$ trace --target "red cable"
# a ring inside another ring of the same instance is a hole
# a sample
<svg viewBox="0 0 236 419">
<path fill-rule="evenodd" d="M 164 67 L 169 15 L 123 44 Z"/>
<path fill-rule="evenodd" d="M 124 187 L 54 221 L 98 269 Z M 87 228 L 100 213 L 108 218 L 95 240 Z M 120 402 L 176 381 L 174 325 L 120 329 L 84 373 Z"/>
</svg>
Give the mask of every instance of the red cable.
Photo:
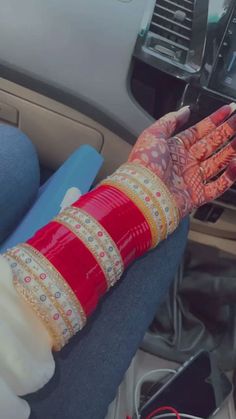
<svg viewBox="0 0 236 419">
<path fill-rule="evenodd" d="M 146 418 L 147 419 L 152 419 L 154 415 L 159 414 L 157 413 L 161 413 L 165 411 L 170 411 L 170 412 L 175 414 L 176 415 L 176 419 L 181 419 L 180 415 L 177 411 L 177 410 L 173 408 L 168 406 L 166 406 L 158 408 L 149 414 Z"/>
</svg>

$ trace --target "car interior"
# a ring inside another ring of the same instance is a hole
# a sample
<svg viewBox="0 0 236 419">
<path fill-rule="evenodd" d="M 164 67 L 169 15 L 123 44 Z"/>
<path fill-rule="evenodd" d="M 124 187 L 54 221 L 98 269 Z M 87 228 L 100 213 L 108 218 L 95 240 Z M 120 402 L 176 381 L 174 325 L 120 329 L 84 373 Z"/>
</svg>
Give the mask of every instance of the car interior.
<svg viewBox="0 0 236 419">
<path fill-rule="evenodd" d="M 167 113 L 188 105 L 192 106 L 190 126 L 225 104 L 236 100 L 236 5 L 234 0 L 55 0 L 47 1 L 10 0 L 1 3 L 0 28 L 0 121 L 20 128 L 35 144 L 40 159 L 42 183 L 63 163 L 72 152 L 83 144 L 90 144 L 104 157 L 104 163 L 97 177 L 96 182 L 110 174 L 126 160 L 139 134 L 154 121 Z M 204 254 L 204 261 L 233 264 L 236 254 L 236 186 L 234 185 L 220 199 L 197 210 L 192 213 L 186 254 L 187 258 L 197 255 L 199 265 Z M 139 377 L 144 371 L 180 364 L 169 356 L 165 359 L 155 347 L 155 326 L 148 330 L 134 362 Z M 124 412 L 117 407 L 119 403 L 124 407 L 126 402 L 125 390 L 128 381 L 130 389 L 136 387 L 128 372 L 119 392 L 119 397 L 109 409 L 108 419 L 122 419 Z M 219 419 L 236 418 L 232 393 L 215 417 Z M 181 273 L 177 273 L 176 284 L 185 274 L 186 261 L 182 262 Z M 233 381 L 233 368 L 226 372 Z M 228 281 L 235 280 L 232 275 Z"/>
</svg>

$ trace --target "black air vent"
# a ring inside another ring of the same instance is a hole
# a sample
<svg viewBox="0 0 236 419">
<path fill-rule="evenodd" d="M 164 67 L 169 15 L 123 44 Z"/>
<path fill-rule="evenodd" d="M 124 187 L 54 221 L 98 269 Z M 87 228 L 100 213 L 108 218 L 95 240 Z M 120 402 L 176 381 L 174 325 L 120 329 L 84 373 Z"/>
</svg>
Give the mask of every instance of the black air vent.
<svg viewBox="0 0 236 419">
<path fill-rule="evenodd" d="M 156 0 L 156 3 L 149 30 L 152 33 L 159 39 L 159 42 L 151 43 L 150 48 L 171 58 L 183 63 L 185 62 L 187 54 L 191 45 L 192 31 L 195 0 Z"/>
</svg>

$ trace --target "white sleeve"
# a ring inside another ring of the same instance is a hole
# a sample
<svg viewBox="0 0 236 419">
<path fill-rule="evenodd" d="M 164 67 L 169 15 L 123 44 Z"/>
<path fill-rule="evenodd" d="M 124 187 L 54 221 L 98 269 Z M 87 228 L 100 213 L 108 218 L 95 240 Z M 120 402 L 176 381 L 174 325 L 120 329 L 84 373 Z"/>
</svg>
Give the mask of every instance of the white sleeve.
<svg viewBox="0 0 236 419">
<path fill-rule="evenodd" d="M 13 411 L 18 412 L 17 419 L 24 419 L 28 417 L 25 413 L 20 416 L 19 412 L 24 410 L 26 413 L 25 403 L 19 399 L 17 400 L 16 395 L 24 395 L 36 391 L 45 385 L 50 379 L 54 373 L 55 365 L 51 350 L 52 346 L 51 338 L 43 324 L 31 308 L 18 294 L 13 286 L 11 269 L 6 260 L 0 256 L 0 343 L 0 375 L 1 413 L 2 411 L 2 403 L 5 399 L 4 406 L 9 406 L 10 411 L 8 415 L 4 414 L 4 419 L 10 419 L 14 418 Z M 18 402 L 19 404 L 19 411 L 12 407 Z M 4 399 L 2 394 L 7 395 Z"/>
<path fill-rule="evenodd" d="M 0 412 L 1 418 L 8 419 L 28 419 L 30 415 L 30 409 L 28 403 L 25 401 L 16 396 L 16 395 L 7 385 L 0 377 Z"/>
</svg>

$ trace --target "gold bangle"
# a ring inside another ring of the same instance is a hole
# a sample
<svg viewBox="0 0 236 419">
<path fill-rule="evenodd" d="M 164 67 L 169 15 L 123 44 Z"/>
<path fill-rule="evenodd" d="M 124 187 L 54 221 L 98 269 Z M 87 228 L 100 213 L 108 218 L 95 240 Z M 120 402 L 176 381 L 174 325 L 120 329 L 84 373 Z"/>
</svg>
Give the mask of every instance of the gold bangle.
<svg viewBox="0 0 236 419">
<path fill-rule="evenodd" d="M 30 290 L 26 288 L 21 286 L 18 282 L 16 275 L 14 273 L 13 278 L 13 284 L 19 295 L 30 305 L 37 316 L 44 324 L 51 338 L 52 338 L 53 350 L 58 351 L 60 351 L 61 347 L 61 341 L 59 333 L 55 333 L 55 329 L 51 326 L 51 323 L 47 316 L 46 310 L 44 313 L 41 309 L 40 310 L 38 303 L 33 294 Z"/>
<path fill-rule="evenodd" d="M 124 264 L 122 258 L 118 249 L 115 243 L 112 238 L 109 234 L 99 222 L 93 217 L 85 211 L 79 208 L 71 206 L 64 210 L 61 214 L 69 215 L 72 219 L 79 223 L 85 219 L 83 218 L 87 219 L 91 222 L 86 224 L 86 228 L 91 236 L 95 237 L 98 243 L 108 257 L 111 262 L 111 265 L 114 273 L 115 281 L 110 281 L 112 286 L 119 278 L 122 274 L 124 270 Z"/>
<path fill-rule="evenodd" d="M 61 348 L 61 337 L 59 333 L 52 326 L 50 318 L 48 317 L 48 313 L 46 309 L 40 307 L 39 302 L 37 298 L 29 288 L 19 283 L 19 273 L 17 276 L 12 267 L 13 279 L 13 283 L 14 287 L 19 295 L 23 298 L 26 303 L 30 305 L 33 311 L 42 322 L 45 326 L 52 340 L 52 348 L 58 352 Z M 15 260 L 6 252 L 3 256 L 9 264 L 11 264 L 11 260 Z"/>
<path fill-rule="evenodd" d="M 97 241 L 99 244 L 102 250 L 107 254 L 103 246 L 102 240 L 101 242 L 96 236 Z M 91 235 L 90 236 L 94 237 L 94 232 L 86 225 L 87 232 Z M 110 286 L 113 281 L 111 281 L 109 277 L 107 277 L 107 272 L 106 274 L 104 273 L 107 278 L 106 278 L 107 285 Z M 116 273 L 114 267 L 114 263 L 113 265 L 112 261 L 108 255 L 111 265 L 115 277 L 116 277 Z M 81 219 L 78 220 L 73 214 L 69 214 L 70 217 L 74 220 L 81 223 Z M 101 260 L 98 254 L 95 254 L 95 252 L 89 249 L 89 251 L 93 253 L 99 261 L 100 262 Z M 77 237 L 79 237 L 79 239 L 83 241 L 84 245 L 85 244 L 81 237 L 76 234 Z M 99 262 L 100 268 L 101 266 Z M 115 279 L 114 284 L 116 281 Z M 73 231 L 74 233 L 74 228 Z M 105 271 L 106 273 L 106 270 Z"/>
<path fill-rule="evenodd" d="M 167 222 L 163 209 L 156 198 L 155 197 L 151 190 L 149 189 L 145 186 L 137 179 L 132 177 L 132 175 L 127 173 L 122 173 L 122 176 L 124 176 L 134 183 L 138 184 L 141 190 L 143 190 L 145 194 L 149 197 L 150 201 L 152 204 L 157 210 L 160 217 L 161 224 L 160 222 L 161 241 L 162 240 L 164 240 L 167 236 Z M 153 213 L 152 216 L 157 226 L 158 221 L 154 219 Z M 149 207 L 149 205 L 145 203 L 145 207 Z M 163 227 L 163 231 L 162 233 L 162 229 Z"/>
<path fill-rule="evenodd" d="M 36 258 L 38 264 L 42 266 L 45 272 L 49 273 L 49 275 L 53 280 L 57 284 L 58 288 L 61 288 L 70 301 L 70 304 L 77 312 L 81 321 L 81 330 L 86 323 L 87 319 L 83 308 L 81 304 L 72 290 L 69 285 L 63 277 L 50 261 L 41 253 L 36 249 L 27 243 L 25 243 L 20 245 L 28 251 L 32 256 Z"/>
<path fill-rule="evenodd" d="M 52 301 L 50 294 L 46 288 L 39 280 L 32 270 L 16 255 L 13 252 L 9 251 L 5 255 L 13 261 L 16 261 L 21 270 L 22 276 L 28 275 L 34 280 L 37 285 L 31 285 L 30 289 L 29 284 L 25 285 L 19 275 L 15 276 L 14 287 L 17 281 L 17 287 L 18 293 L 20 289 L 27 290 L 25 295 L 30 295 L 30 302 L 34 299 L 34 309 L 36 312 L 36 314 L 41 313 L 41 318 L 46 318 L 46 326 L 53 339 L 54 339 L 56 335 L 56 341 L 53 340 L 53 349 L 59 350 L 63 348 L 69 339 L 69 335 L 68 337 L 63 336 L 63 331 L 67 325 L 65 321 L 64 314 L 59 306 Z M 50 306 L 55 308 L 58 313 L 60 313 L 63 323 L 60 328 L 60 326 L 53 323 L 52 315 L 50 312 Z M 41 301 L 39 297 L 34 293 L 41 292 L 41 289 L 46 298 L 44 299 L 49 302 L 49 306 L 47 307 L 46 303 Z M 70 337 L 73 336 L 73 328 L 72 331 L 71 329 L 72 334 Z"/>
<path fill-rule="evenodd" d="M 54 219 L 58 224 L 60 224 L 64 226 L 70 231 L 80 240 L 95 259 L 97 263 L 101 269 L 104 275 L 106 281 L 107 287 L 107 289 L 109 289 L 111 285 L 110 280 L 105 267 L 102 259 L 99 255 L 94 246 L 90 243 L 83 237 L 82 236 L 81 231 L 77 231 L 68 221 L 64 220 L 59 216 Z M 80 220 L 80 224 L 83 225 L 83 224 Z"/>
<path fill-rule="evenodd" d="M 135 163 L 130 162 L 120 166 L 122 167 L 123 166 L 134 167 L 134 169 L 141 171 L 151 178 L 153 179 L 154 183 L 157 183 L 162 189 L 169 198 L 173 206 L 176 210 L 176 214 L 178 214 L 178 224 L 179 222 L 179 218 L 180 218 L 179 214 L 179 210 L 176 204 L 176 202 L 173 196 L 163 181 L 154 173 L 147 167 L 143 165 Z"/>
<path fill-rule="evenodd" d="M 16 260 L 18 264 L 22 267 L 22 269 L 30 275 L 35 279 L 35 281 L 43 291 L 48 297 L 49 301 L 51 301 L 52 305 L 54 305 L 56 309 L 60 314 L 71 336 L 67 339 L 62 334 L 63 340 L 62 347 L 70 340 L 68 339 L 74 336 L 74 332 L 73 327 L 65 312 L 64 311 L 61 306 L 56 299 L 49 290 L 44 284 L 38 277 L 36 273 L 19 257 L 15 254 L 10 251 L 6 252 L 9 254 L 11 258 Z"/>
<path fill-rule="evenodd" d="M 112 180 L 121 184 L 124 184 L 124 186 L 131 190 L 134 194 L 140 198 L 151 213 L 153 219 L 161 235 L 161 241 L 167 237 L 167 224 L 173 223 L 173 216 L 171 221 L 169 220 L 170 216 L 169 212 L 170 208 L 164 210 L 163 205 L 166 207 L 169 201 L 168 197 L 166 197 L 166 193 L 161 189 L 162 193 L 160 198 L 154 194 L 159 193 L 159 189 L 157 189 L 157 182 L 153 183 L 153 176 L 150 176 L 140 170 L 136 170 L 135 166 L 131 164 L 125 164 L 118 169 L 108 180 Z"/>
</svg>

